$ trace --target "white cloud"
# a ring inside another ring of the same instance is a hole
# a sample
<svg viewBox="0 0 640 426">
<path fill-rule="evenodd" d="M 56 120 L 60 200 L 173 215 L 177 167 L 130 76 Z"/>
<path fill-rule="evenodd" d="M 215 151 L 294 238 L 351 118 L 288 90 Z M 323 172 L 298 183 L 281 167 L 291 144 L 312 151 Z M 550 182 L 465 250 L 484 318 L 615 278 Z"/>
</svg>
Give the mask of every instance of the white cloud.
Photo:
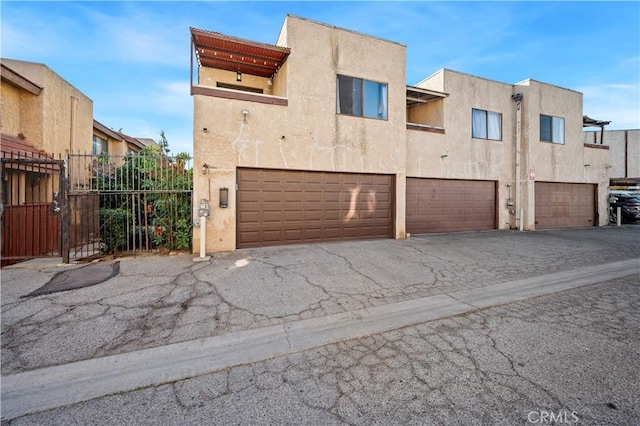
<svg viewBox="0 0 640 426">
<path fill-rule="evenodd" d="M 575 89 L 583 93 L 584 97 L 584 114 L 596 119 L 610 121 L 612 122 L 608 129 L 636 129 L 640 128 L 640 100 L 638 94 L 640 89 L 638 84 L 620 83 L 605 83 L 601 85 L 593 85 L 578 87 Z"/>
<path fill-rule="evenodd" d="M 176 116 L 184 117 L 188 118 L 192 117 L 193 103 L 190 93 L 190 83 L 187 81 L 169 81 L 167 82 L 162 82 L 158 84 L 158 90 L 152 92 L 146 102 L 146 104 L 159 113 L 170 114 Z"/>
</svg>

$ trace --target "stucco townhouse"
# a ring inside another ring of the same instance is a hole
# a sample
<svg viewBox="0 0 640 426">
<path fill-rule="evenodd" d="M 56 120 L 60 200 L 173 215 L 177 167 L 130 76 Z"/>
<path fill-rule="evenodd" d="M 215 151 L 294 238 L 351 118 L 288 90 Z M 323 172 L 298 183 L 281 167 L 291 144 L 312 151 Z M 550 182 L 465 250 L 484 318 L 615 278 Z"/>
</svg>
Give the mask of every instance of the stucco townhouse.
<svg viewBox="0 0 640 426">
<path fill-rule="evenodd" d="M 604 225 L 608 220 L 606 200 L 609 158 L 608 147 L 584 142 L 582 132 L 582 93 L 532 80 L 508 84 L 443 69 L 414 86 L 406 85 L 406 47 L 401 44 L 289 15 L 285 20 L 275 46 L 192 28 L 192 64 L 191 91 L 194 101 L 194 210 L 197 224 L 200 200 L 210 205 L 205 231 L 194 229 L 194 247 L 199 247 L 202 234 L 207 253 L 270 245 L 373 238 L 404 238 L 413 234 L 470 230 L 512 229 L 533 230 L 542 228 Z"/>
</svg>

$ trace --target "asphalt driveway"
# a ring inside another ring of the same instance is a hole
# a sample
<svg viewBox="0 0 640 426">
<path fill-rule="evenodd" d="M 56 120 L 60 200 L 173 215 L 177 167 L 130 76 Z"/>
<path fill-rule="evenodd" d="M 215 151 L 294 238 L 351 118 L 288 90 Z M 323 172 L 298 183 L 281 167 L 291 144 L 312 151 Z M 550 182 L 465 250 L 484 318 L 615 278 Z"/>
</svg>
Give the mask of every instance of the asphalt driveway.
<svg viewBox="0 0 640 426">
<path fill-rule="evenodd" d="M 46 284 L 57 272 L 81 267 L 77 265 L 8 268 L 2 270 L 2 376 L 39 368 L 257 328 L 346 312 L 553 273 L 640 257 L 640 226 L 624 226 L 526 233 L 505 231 L 417 236 L 407 240 L 384 240 L 306 245 L 241 250 L 213 255 L 209 262 L 194 263 L 190 255 L 160 257 L 140 256 L 120 259 L 120 272 L 114 277 L 94 286 L 28 298 L 20 298 Z"/>
</svg>

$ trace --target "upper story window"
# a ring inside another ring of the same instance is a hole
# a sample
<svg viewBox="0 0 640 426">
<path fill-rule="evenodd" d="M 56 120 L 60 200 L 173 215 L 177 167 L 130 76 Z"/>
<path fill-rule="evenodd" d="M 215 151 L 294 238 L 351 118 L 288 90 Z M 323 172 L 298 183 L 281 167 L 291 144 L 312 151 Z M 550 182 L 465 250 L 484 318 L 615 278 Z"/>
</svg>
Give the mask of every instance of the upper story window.
<svg viewBox="0 0 640 426">
<path fill-rule="evenodd" d="M 337 77 L 337 113 L 341 114 L 364 117 L 382 119 L 387 119 L 388 105 L 388 85 L 385 83 L 380 83 L 358 78 L 339 75 Z"/>
<path fill-rule="evenodd" d="M 98 155 L 102 153 L 103 152 L 107 153 L 108 151 L 108 144 L 107 140 L 99 137 L 100 136 L 95 135 L 93 136 L 92 155 Z"/>
<path fill-rule="evenodd" d="M 494 140 L 502 140 L 502 114 L 478 109 L 472 109 L 472 137 L 474 138 Z"/>
<path fill-rule="evenodd" d="M 558 144 L 564 144 L 564 118 L 550 116 L 544 115 L 540 115 L 540 141 L 550 142 Z"/>
</svg>

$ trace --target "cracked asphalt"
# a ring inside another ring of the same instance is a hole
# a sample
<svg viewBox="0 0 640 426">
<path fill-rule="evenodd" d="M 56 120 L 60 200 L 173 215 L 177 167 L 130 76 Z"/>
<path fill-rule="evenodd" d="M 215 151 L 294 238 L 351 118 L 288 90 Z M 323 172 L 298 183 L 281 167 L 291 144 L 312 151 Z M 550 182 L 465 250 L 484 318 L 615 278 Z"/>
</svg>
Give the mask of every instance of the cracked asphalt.
<svg viewBox="0 0 640 426">
<path fill-rule="evenodd" d="M 640 424 L 640 336 L 640 278 L 636 275 L 362 338 L 350 340 L 186 380 L 106 397 L 22 417 L 2 424 L 122 424 L 200 424 L 214 421 L 219 424 L 470 424 L 527 424 L 530 412 L 574 413 L 583 424 Z M 23 299 L 19 298 L 45 284 L 58 271 L 78 266 L 2 269 L 2 376 L 45 367 L 361 309 L 616 261 L 640 258 L 640 226 L 632 226 L 550 231 L 532 233 L 500 232 L 415 236 L 408 240 L 385 240 L 254 249 L 213 255 L 209 262 L 194 263 L 191 256 L 122 258 L 118 276 L 92 287 Z"/>
</svg>

